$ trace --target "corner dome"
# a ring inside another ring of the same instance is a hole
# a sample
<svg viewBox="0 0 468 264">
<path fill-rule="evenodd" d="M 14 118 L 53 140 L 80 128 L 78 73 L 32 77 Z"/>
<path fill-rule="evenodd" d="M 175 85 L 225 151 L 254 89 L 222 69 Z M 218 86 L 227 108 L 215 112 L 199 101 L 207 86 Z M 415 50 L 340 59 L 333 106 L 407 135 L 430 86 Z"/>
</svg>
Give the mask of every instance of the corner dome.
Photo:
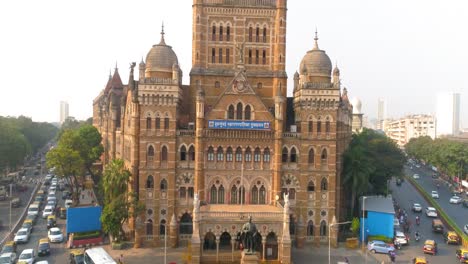
<svg viewBox="0 0 468 264">
<path fill-rule="evenodd" d="M 160 43 L 152 46 L 146 57 L 146 71 L 150 71 L 152 72 L 157 71 L 168 72 L 172 72 L 173 67 L 174 63 L 178 65 L 178 60 L 177 56 L 170 45 L 166 45 L 164 38 L 164 30 L 161 33 L 161 39 Z"/>
<path fill-rule="evenodd" d="M 305 75 L 312 77 L 326 77 L 330 78 L 332 70 L 332 64 L 330 59 L 325 51 L 319 49 L 317 41 L 318 41 L 317 34 L 314 39 L 315 41 L 313 49 L 308 51 L 301 61 L 300 68 L 300 74 Z"/>
</svg>

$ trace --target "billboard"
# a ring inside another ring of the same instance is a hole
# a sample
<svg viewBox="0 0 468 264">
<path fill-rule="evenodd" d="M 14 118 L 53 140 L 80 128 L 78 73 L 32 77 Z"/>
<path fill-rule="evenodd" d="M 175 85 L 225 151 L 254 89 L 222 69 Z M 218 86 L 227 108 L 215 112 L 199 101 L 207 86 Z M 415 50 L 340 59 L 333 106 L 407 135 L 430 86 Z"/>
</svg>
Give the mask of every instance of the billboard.
<svg viewBox="0 0 468 264">
<path fill-rule="evenodd" d="M 213 129 L 224 129 L 245 130 L 269 130 L 271 129 L 270 124 L 270 122 L 266 121 L 260 121 L 238 120 L 208 120 L 208 128 Z"/>
<path fill-rule="evenodd" d="M 88 207 L 71 207 L 67 209 L 67 217 L 66 230 L 67 236 L 69 233 L 95 231 L 101 230 L 101 223 L 100 219 L 102 211 L 102 206 L 90 206 Z"/>
</svg>

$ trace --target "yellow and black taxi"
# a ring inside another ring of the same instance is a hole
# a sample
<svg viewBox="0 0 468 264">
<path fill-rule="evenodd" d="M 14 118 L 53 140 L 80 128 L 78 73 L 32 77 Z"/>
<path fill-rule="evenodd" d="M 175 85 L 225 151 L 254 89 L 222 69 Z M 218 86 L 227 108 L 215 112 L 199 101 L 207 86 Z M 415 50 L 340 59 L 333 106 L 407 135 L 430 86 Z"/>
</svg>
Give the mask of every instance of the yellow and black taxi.
<svg viewBox="0 0 468 264">
<path fill-rule="evenodd" d="M 47 218 L 47 228 L 49 229 L 56 226 L 56 217 L 53 215 L 49 215 Z"/>
<path fill-rule="evenodd" d="M 436 255 L 437 253 L 437 243 L 433 240 L 426 240 L 423 247 L 423 252 L 426 253 L 433 254 L 431 255 Z"/>
<path fill-rule="evenodd" d="M 33 224 L 34 226 L 33 220 L 29 219 L 28 219 L 24 220 L 24 221 L 21 228 L 26 228 L 28 229 L 31 234 L 33 230 Z"/>
<path fill-rule="evenodd" d="M 468 248 L 461 248 L 457 250 L 456 251 L 456 256 L 460 263 L 468 263 Z"/>
<path fill-rule="evenodd" d="M 70 251 L 69 259 L 69 263 L 76 264 L 84 264 L 84 251 L 80 249 L 74 249 Z"/>
<path fill-rule="evenodd" d="M 67 209 L 64 207 L 60 207 L 59 212 L 59 218 L 63 219 L 67 219 L 66 218 Z"/>
<path fill-rule="evenodd" d="M 425 257 L 421 256 L 420 256 L 413 258 L 412 261 L 413 264 L 426 264 L 428 263 Z"/>
<path fill-rule="evenodd" d="M 48 238 L 43 238 L 39 240 L 39 242 L 37 250 L 37 254 L 40 256 L 45 256 L 50 254 L 50 244 Z"/>
<path fill-rule="evenodd" d="M 444 240 L 445 240 L 447 244 L 453 244 L 460 245 L 461 243 L 461 238 L 457 233 L 452 231 L 447 231 L 449 232 L 444 233 Z"/>
<path fill-rule="evenodd" d="M 16 253 L 17 249 L 17 245 L 15 241 L 7 241 L 2 248 L 0 255 L 4 253 L 12 253 L 10 252 Z"/>
</svg>

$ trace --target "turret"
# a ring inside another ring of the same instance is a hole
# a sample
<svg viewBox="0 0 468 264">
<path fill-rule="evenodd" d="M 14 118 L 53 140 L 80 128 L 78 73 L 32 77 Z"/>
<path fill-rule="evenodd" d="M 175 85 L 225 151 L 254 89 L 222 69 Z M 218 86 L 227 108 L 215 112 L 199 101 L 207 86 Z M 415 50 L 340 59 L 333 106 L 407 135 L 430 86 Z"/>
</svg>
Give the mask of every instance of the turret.
<svg viewBox="0 0 468 264">
<path fill-rule="evenodd" d="M 340 71 L 337 65 L 336 65 L 333 71 L 333 78 L 332 80 L 334 87 L 339 88 L 340 82 Z"/>
<path fill-rule="evenodd" d="M 174 63 L 172 67 L 172 79 L 176 81 L 180 84 L 181 82 L 180 69 L 178 64 L 176 63 Z"/>
<path fill-rule="evenodd" d="M 299 73 L 296 71 L 294 75 L 294 85 L 293 96 L 294 94 L 299 88 Z"/>
<path fill-rule="evenodd" d="M 143 58 L 143 56 L 139 65 L 139 78 L 140 80 L 144 79 L 145 75 L 146 64 L 144 63 Z"/>
</svg>

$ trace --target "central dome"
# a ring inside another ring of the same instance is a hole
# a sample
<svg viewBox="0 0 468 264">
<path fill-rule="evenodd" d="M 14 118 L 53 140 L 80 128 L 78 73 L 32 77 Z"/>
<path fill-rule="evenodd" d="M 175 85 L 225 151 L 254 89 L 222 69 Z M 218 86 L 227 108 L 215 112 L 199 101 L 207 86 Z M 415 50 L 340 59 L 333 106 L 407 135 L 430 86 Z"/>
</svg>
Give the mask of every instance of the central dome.
<svg viewBox="0 0 468 264">
<path fill-rule="evenodd" d="M 172 72 L 172 68 L 174 64 L 178 64 L 178 60 L 176 55 L 171 46 L 167 45 L 164 40 L 164 31 L 161 34 L 161 40 L 159 44 L 153 45 L 151 49 L 148 53 L 146 59 L 146 71 L 151 71 L 151 72 L 155 71 Z"/>
<path fill-rule="evenodd" d="M 300 72 L 302 75 L 306 75 L 310 77 L 324 77 L 331 78 L 332 65 L 331 61 L 325 51 L 319 49 L 317 44 L 318 39 L 317 34 L 314 39 L 315 41 L 313 49 L 308 51 L 301 61 L 300 68 Z"/>
</svg>

